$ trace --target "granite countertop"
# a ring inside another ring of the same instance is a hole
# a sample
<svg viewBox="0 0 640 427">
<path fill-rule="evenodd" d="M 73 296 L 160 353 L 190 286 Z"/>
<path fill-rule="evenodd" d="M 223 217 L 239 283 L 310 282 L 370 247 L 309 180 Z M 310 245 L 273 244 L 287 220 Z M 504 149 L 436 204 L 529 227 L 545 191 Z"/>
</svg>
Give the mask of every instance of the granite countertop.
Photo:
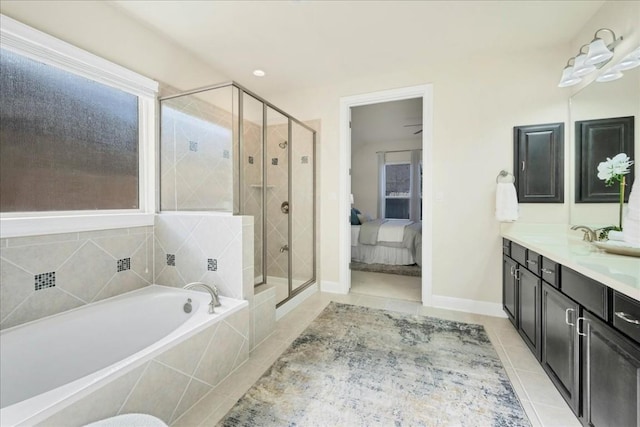
<svg viewBox="0 0 640 427">
<path fill-rule="evenodd" d="M 640 302 L 640 258 L 607 253 L 588 242 L 582 240 L 583 233 L 571 231 L 568 225 L 550 224 L 515 224 L 504 224 L 501 233 L 502 237 L 508 239 L 528 248 L 558 263 L 574 270 Z"/>
</svg>

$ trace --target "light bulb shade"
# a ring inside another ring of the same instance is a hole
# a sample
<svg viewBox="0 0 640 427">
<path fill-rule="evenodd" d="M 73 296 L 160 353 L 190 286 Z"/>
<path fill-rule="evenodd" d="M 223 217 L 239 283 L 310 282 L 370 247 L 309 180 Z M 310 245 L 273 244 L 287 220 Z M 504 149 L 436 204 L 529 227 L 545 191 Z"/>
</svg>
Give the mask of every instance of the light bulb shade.
<svg viewBox="0 0 640 427">
<path fill-rule="evenodd" d="M 585 64 L 590 65 L 594 65 L 599 64 L 608 60 L 613 57 L 613 53 L 609 50 L 605 43 L 602 39 L 597 38 L 590 43 L 589 48 L 585 62 Z"/>
<path fill-rule="evenodd" d="M 640 49 L 636 49 L 624 57 L 621 61 L 616 64 L 614 68 L 619 71 L 628 70 L 640 66 Z"/>
<path fill-rule="evenodd" d="M 585 63 L 587 56 L 585 53 L 582 53 L 576 57 L 574 65 L 573 76 L 580 77 L 587 75 L 596 70 L 596 65 L 588 65 Z"/>
<path fill-rule="evenodd" d="M 616 80 L 622 77 L 623 77 L 623 73 L 618 70 L 614 68 L 608 70 L 604 73 L 596 78 L 597 83 L 598 82 L 608 82 Z"/>
<path fill-rule="evenodd" d="M 573 66 L 568 66 L 564 68 L 561 79 L 557 87 L 565 87 L 572 86 L 581 82 L 582 78 L 573 75 Z"/>
</svg>

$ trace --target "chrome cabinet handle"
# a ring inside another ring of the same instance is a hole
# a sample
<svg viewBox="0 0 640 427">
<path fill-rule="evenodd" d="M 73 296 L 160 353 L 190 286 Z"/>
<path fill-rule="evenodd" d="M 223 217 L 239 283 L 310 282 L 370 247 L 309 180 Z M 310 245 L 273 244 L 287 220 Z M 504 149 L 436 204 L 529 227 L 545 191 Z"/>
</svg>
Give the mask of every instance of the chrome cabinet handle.
<svg viewBox="0 0 640 427">
<path fill-rule="evenodd" d="M 537 265 L 538 263 L 537 261 L 531 260 L 527 260 L 525 261 L 529 264 Z"/>
<path fill-rule="evenodd" d="M 586 319 L 583 317 L 578 317 L 576 321 L 577 326 L 576 329 L 578 335 L 582 336 L 586 336 L 587 334 L 583 332 L 581 332 L 580 327 L 580 323 L 581 319 L 583 321 Z M 584 327 L 584 322 L 583 325 Z"/>
<path fill-rule="evenodd" d="M 620 318 L 624 320 L 626 322 L 637 325 L 640 325 L 640 320 L 630 318 L 628 314 L 623 312 L 615 312 L 615 315 Z"/>
<path fill-rule="evenodd" d="M 540 270 L 544 273 L 549 274 L 553 274 L 554 272 L 554 270 L 550 270 L 545 268 L 543 268 Z"/>
<path fill-rule="evenodd" d="M 569 320 L 569 312 L 574 312 L 574 309 L 570 308 L 567 308 L 565 311 L 565 320 L 566 324 L 571 326 L 575 326 L 575 323 L 571 323 Z"/>
</svg>

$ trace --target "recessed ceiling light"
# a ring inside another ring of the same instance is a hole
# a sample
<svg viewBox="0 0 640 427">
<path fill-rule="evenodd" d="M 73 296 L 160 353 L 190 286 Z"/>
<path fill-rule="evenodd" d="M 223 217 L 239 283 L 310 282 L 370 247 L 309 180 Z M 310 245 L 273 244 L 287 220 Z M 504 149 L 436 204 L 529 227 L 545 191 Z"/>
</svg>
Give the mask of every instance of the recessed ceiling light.
<svg viewBox="0 0 640 427">
<path fill-rule="evenodd" d="M 264 77 L 266 74 L 263 70 L 257 69 L 253 71 L 253 75 L 259 77 Z"/>
</svg>

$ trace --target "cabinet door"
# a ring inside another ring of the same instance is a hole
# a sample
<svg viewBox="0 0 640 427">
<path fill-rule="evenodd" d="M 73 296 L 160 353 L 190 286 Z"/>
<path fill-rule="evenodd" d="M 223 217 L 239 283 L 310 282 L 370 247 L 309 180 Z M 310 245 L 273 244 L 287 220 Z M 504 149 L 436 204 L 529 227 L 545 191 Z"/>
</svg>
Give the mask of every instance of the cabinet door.
<svg viewBox="0 0 640 427">
<path fill-rule="evenodd" d="M 563 134 L 564 126 L 563 123 L 523 126 L 514 127 L 514 173 L 519 203 L 564 203 L 564 153 L 563 144 L 564 138 Z"/>
<path fill-rule="evenodd" d="M 542 288 L 541 343 L 542 347 L 541 364 L 560 393 L 567 402 L 576 415 L 579 415 L 579 349 L 575 325 L 579 312 L 579 305 L 562 294 L 549 284 L 543 283 Z"/>
<path fill-rule="evenodd" d="M 517 320 L 517 289 L 515 275 L 518 267 L 517 263 L 510 258 L 503 255 L 503 307 L 509 319 L 516 328 L 518 327 Z"/>
<path fill-rule="evenodd" d="M 583 424 L 596 427 L 607 426 L 640 426 L 640 348 L 589 313 L 585 311 L 584 322 L 578 322 L 579 330 L 584 332 L 582 361 L 583 371 Z"/>
<path fill-rule="evenodd" d="M 541 354 L 541 349 L 540 342 L 541 336 L 540 323 L 541 308 L 540 304 L 541 294 L 541 279 L 526 269 L 524 268 L 519 268 L 518 283 L 518 323 L 520 335 L 539 361 Z"/>
</svg>

